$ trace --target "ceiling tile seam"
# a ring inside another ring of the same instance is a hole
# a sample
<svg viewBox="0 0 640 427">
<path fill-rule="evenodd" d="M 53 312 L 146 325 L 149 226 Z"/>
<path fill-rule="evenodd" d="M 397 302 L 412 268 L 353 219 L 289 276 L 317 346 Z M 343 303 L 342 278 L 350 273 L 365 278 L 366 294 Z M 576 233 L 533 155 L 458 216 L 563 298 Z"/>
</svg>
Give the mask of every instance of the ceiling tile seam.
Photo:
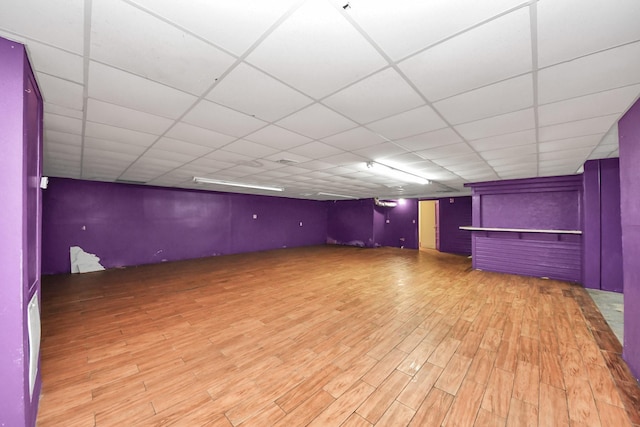
<svg viewBox="0 0 640 427">
<path fill-rule="evenodd" d="M 133 162 L 123 172 L 118 178 L 125 174 L 132 166 L 136 162 L 150 149 L 173 128 L 202 101 L 204 100 L 223 78 L 244 61 L 249 54 L 254 50 L 274 31 L 300 7 L 306 0 L 299 0 L 286 12 L 277 20 L 253 43 L 249 47 L 242 55 L 238 57 L 234 56 L 236 59 L 233 64 L 218 77 L 214 81 L 194 102 L 194 103 L 185 110 L 182 115 L 175 119 L 174 123 L 161 135 Z M 238 136 L 238 138 L 224 145 L 226 146 L 243 138 Z M 252 133 L 268 126 L 270 122 L 266 122 L 266 125 L 249 133 Z M 166 173 L 156 177 L 156 179 L 166 175 Z M 175 168 L 167 172 L 168 173 L 172 172 Z M 245 115 L 250 116 L 244 113 L 241 114 Z"/>
<path fill-rule="evenodd" d="M 531 53 L 532 55 L 532 73 L 533 95 L 533 105 L 536 148 L 536 161 L 537 165 L 536 170 L 536 176 L 539 176 L 540 169 L 539 165 L 540 155 L 539 145 L 540 141 L 538 99 L 539 82 L 538 81 L 538 35 L 537 28 L 538 24 L 537 13 L 537 3 L 533 3 L 529 6 L 530 28 Z"/>
<path fill-rule="evenodd" d="M 35 69 L 36 73 L 36 74 L 40 74 L 56 78 L 63 81 L 77 85 L 82 86 L 84 85 L 84 83 L 69 79 L 61 76 Z M 31 55 L 30 58 L 32 58 Z M 83 60 L 84 62 L 84 57 Z"/>
<path fill-rule="evenodd" d="M 435 42 L 412 53 L 398 59 L 395 63 L 400 63 L 448 41 L 463 34 L 478 28 L 495 20 L 503 17 L 518 10 L 525 8 L 538 1 L 539 0 L 534 0 L 532 1 L 527 1 L 520 4 L 475 24 L 443 38 Z"/>
<path fill-rule="evenodd" d="M 83 82 L 82 100 L 83 104 L 82 111 L 81 147 L 80 148 L 80 177 L 84 178 L 84 161 L 85 139 L 87 115 L 88 95 L 89 71 L 91 40 L 91 27 L 92 5 L 92 0 L 84 0 L 83 20 L 84 18 L 83 27 Z"/>
<path fill-rule="evenodd" d="M 576 96 L 572 96 L 570 97 L 539 104 L 539 106 L 546 106 L 554 104 L 571 100 L 575 100 L 595 95 L 613 91 L 616 90 L 640 85 L 640 81 L 637 82 L 623 85 L 588 93 Z M 625 111 L 635 102 L 631 102 L 625 109 Z M 636 100 L 640 99 L 640 95 L 634 99 Z"/>
<path fill-rule="evenodd" d="M 230 56 L 236 59 L 238 58 L 238 55 L 197 34 L 175 22 L 174 22 L 151 10 L 130 0 L 121 0 L 125 3 L 157 19 L 203 42 L 208 45 L 213 47 Z"/>
<path fill-rule="evenodd" d="M 532 73 L 531 71 L 528 71 L 516 74 L 500 79 L 493 81 L 459 92 L 440 98 L 429 101 L 433 104 L 451 99 L 452 98 L 463 95 L 485 88 L 498 84 L 503 83 L 507 81 L 528 75 Z"/>
<path fill-rule="evenodd" d="M 353 27 L 387 62 L 416 93 L 440 118 L 455 133 L 477 154 L 475 150 L 444 117 L 431 103 L 427 98 L 403 72 L 398 65 L 350 15 L 347 10 L 333 3 L 334 7 Z M 387 141 L 393 144 L 399 148 L 408 152 L 406 149 L 394 141 L 365 126 L 363 126 L 367 129 Z M 443 168 L 461 179 L 465 179 L 454 172 Z M 414 153 L 417 156 L 425 160 L 431 160 L 424 157 Z"/>
<path fill-rule="evenodd" d="M 28 42 L 29 41 L 33 41 L 51 48 L 53 48 L 78 57 L 82 57 L 84 55 L 73 51 L 53 44 L 48 41 L 35 38 L 31 36 L 21 34 L 11 30 L 5 28 L 1 28 L 2 32 L 21 38 Z M 25 45 L 28 49 L 28 44 L 18 41 L 19 40 L 10 39 L 10 40 Z"/>
<path fill-rule="evenodd" d="M 592 56 L 612 50 L 631 45 L 636 44 L 640 44 L 640 39 L 630 41 L 616 45 L 594 51 L 584 54 L 562 61 L 548 65 L 539 68 L 539 71 L 545 70 L 556 66 L 565 64 Z"/>
</svg>

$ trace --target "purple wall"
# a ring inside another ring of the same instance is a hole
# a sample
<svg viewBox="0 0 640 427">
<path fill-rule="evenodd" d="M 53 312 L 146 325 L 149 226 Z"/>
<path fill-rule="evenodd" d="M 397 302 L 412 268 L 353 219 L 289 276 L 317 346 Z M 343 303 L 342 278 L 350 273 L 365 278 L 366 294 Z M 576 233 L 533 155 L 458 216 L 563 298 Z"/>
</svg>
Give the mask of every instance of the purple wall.
<svg viewBox="0 0 640 427">
<path fill-rule="evenodd" d="M 583 283 L 585 287 L 610 291 L 623 292 L 622 246 L 620 209 L 620 193 L 619 158 L 608 159 L 592 160 L 585 163 L 583 178 L 584 206 L 584 227 L 583 242 L 584 264 Z"/>
<path fill-rule="evenodd" d="M 271 197 L 209 192 L 53 178 L 44 194 L 43 233 L 43 274 L 66 273 L 70 271 L 69 258 L 69 246 L 80 246 L 86 251 L 97 255 L 106 268 L 136 265 L 286 247 L 323 244 L 326 238 L 326 208 L 324 202 Z"/>
<path fill-rule="evenodd" d="M 40 249 L 39 215 L 40 203 L 39 177 L 41 173 L 41 124 L 42 110 L 41 99 L 23 45 L 0 38 L 0 145 L 2 152 L 0 159 L 0 197 L 3 209 L 0 227 L 0 314 L 0 426 L 31 426 L 35 425 L 41 383 L 38 372 L 32 398 L 30 397 L 28 368 L 30 352 L 27 325 L 27 307 L 31 298 L 39 288 L 40 269 L 39 265 Z"/>
<path fill-rule="evenodd" d="M 640 101 L 637 101 L 621 119 L 618 124 L 619 134 L 620 160 L 621 211 L 624 289 L 624 337 L 623 356 L 636 378 L 640 378 L 640 309 L 640 261 L 640 183 L 638 169 L 640 162 Z"/>
<path fill-rule="evenodd" d="M 386 246 L 418 249 L 418 199 L 407 199 L 398 203 L 397 207 L 384 207 L 376 206 L 373 199 L 362 199 L 360 200 L 353 200 L 329 202 L 328 215 L 328 227 L 327 242 L 333 244 L 351 245 L 367 247 Z"/>
<path fill-rule="evenodd" d="M 351 245 L 371 247 L 375 246 L 374 241 L 374 233 L 373 226 L 374 220 L 373 199 L 362 199 L 358 200 L 332 201 L 328 202 L 328 209 L 327 242 L 333 244 Z"/>
<path fill-rule="evenodd" d="M 480 227 L 560 230 L 581 230 L 581 220 L 582 176 L 571 176 L 551 177 L 498 181 L 468 184 L 472 189 L 473 209 L 472 216 L 473 226 Z M 546 277 L 577 282 L 581 282 L 582 270 L 582 244 L 580 235 L 573 235 L 553 233 L 477 232 L 472 232 L 472 245 L 473 267 L 478 269 L 526 275 Z"/>
<path fill-rule="evenodd" d="M 418 199 L 405 199 L 399 200 L 397 206 L 392 208 L 386 207 L 375 206 L 375 210 L 384 216 L 384 231 L 383 246 L 396 247 L 401 247 L 409 249 L 418 249 Z"/>
<path fill-rule="evenodd" d="M 454 198 L 443 198 L 439 199 L 438 207 L 439 249 L 442 252 L 467 255 L 471 255 L 471 232 L 459 229 L 460 226 L 468 226 L 472 224 L 472 197 L 456 197 Z"/>
</svg>

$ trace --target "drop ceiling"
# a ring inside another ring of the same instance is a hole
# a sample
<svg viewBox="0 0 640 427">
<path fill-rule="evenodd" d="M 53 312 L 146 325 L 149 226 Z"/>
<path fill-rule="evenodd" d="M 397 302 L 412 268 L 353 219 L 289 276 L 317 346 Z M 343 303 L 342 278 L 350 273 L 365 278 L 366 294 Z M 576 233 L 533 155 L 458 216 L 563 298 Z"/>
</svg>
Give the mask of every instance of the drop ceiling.
<svg viewBox="0 0 640 427">
<path fill-rule="evenodd" d="M 468 193 L 463 183 L 577 173 L 586 160 L 618 156 L 617 121 L 640 95 L 640 2 L 636 0 L 491 0 L 411 0 L 400 2 L 373 0 L 255 0 L 178 2 L 171 0 L 25 0 L 3 4 L 0 16 L 0 36 L 26 44 L 44 99 L 44 173 L 49 176 L 113 182 L 136 182 L 154 186 L 230 191 L 217 185 L 193 183 L 193 176 L 285 188 L 279 196 L 322 200 L 338 198 L 323 193 L 353 197 L 427 197 Z M 372 160 L 422 176 L 434 181 L 430 185 L 409 184 L 372 173 L 365 164 Z M 236 193 L 273 194 L 264 190 L 233 188 Z"/>
</svg>

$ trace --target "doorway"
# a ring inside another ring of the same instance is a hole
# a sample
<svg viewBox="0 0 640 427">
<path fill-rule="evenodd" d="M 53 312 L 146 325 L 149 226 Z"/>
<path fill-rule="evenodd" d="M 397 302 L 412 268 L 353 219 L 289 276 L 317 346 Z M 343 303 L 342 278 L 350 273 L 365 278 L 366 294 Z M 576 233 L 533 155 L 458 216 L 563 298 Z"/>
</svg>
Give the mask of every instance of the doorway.
<svg viewBox="0 0 640 427">
<path fill-rule="evenodd" d="M 438 201 L 436 200 L 419 201 L 419 249 L 439 249 L 438 228 Z"/>
</svg>

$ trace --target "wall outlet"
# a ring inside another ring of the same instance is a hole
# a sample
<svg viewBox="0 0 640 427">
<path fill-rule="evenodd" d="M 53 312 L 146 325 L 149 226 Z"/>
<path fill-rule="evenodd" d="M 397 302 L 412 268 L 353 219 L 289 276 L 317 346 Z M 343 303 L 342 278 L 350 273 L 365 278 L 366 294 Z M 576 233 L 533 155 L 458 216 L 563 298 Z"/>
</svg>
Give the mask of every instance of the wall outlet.
<svg viewBox="0 0 640 427">
<path fill-rule="evenodd" d="M 301 227 L 303 226 L 303 222 L 301 220 L 299 223 L 300 228 Z"/>
<path fill-rule="evenodd" d="M 258 218 L 258 215 L 257 214 L 253 214 L 252 217 L 254 220 Z"/>
</svg>

